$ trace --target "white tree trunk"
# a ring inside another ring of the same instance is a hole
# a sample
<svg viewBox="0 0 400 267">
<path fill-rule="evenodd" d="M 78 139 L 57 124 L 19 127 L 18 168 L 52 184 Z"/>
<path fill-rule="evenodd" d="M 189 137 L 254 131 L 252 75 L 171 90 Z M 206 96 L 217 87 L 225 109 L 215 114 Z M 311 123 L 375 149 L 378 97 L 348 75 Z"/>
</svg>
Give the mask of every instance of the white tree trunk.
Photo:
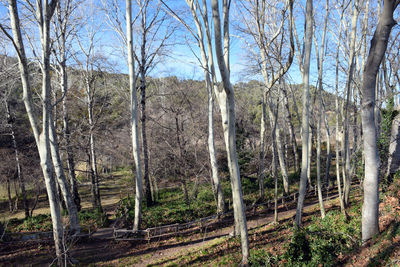
<svg viewBox="0 0 400 267">
<path fill-rule="evenodd" d="M 325 216 L 325 210 L 323 200 L 321 185 L 321 128 L 322 114 L 324 110 L 323 107 L 323 103 L 322 94 L 323 86 L 322 82 L 324 57 L 325 42 L 327 26 L 329 10 L 329 0 L 326 0 L 325 9 L 325 16 L 324 20 L 323 33 L 321 42 L 320 49 L 318 49 L 318 45 L 315 37 L 315 44 L 318 66 L 318 90 L 317 95 L 318 101 L 318 105 L 317 136 L 317 184 L 318 196 L 321 214 L 321 217 L 324 218 Z M 329 141 L 329 131 L 328 126 L 326 123 L 328 135 L 327 140 L 329 146 L 330 146 Z M 328 148 L 328 159 L 330 155 L 330 148 Z M 329 173 L 329 166 L 326 166 Z"/>
<path fill-rule="evenodd" d="M 351 183 L 351 175 L 350 170 L 351 166 L 350 159 L 349 131 L 349 120 L 348 116 L 349 110 L 349 104 L 351 96 L 351 90 L 355 61 L 355 49 L 357 29 L 357 23 L 359 12 L 359 2 L 360 1 L 356 0 L 354 5 L 352 17 L 352 26 L 350 46 L 349 64 L 347 73 L 346 90 L 347 90 L 346 103 L 344 113 L 344 119 L 343 123 L 344 127 L 344 143 L 343 141 L 344 148 L 344 160 L 345 164 L 344 169 L 344 202 L 346 208 L 349 204 L 349 199 Z M 355 144 L 352 145 L 355 146 Z"/>
<path fill-rule="evenodd" d="M 336 55 L 335 72 L 335 88 L 336 96 L 335 100 L 336 116 L 335 143 L 336 157 L 335 162 L 336 160 L 336 172 L 338 192 L 338 197 L 340 202 L 341 212 L 345 214 L 346 213 L 342 196 L 342 191 L 340 171 L 340 164 L 341 160 L 339 143 L 340 145 L 340 131 L 339 118 L 340 114 L 339 103 L 339 61 L 340 43 L 342 32 L 342 25 L 343 19 L 344 9 L 342 9 L 340 17 L 339 35 L 337 45 Z"/>
<path fill-rule="evenodd" d="M 289 194 L 289 180 L 284 156 L 282 146 L 280 135 L 280 127 L 278 119 L 279 101 L 279 97 L 274 104 L 277 107 L 274 107 L 268 106 L 268 110 L 270 117 L 270 123 L 272 131 L 275 131 L 273 135 L 272 134 L 273 149 L 275 157 L 277 161 L 277 165 L 278 165 L 278 161 L 279 159 L 279 164 L 283 180 L 283 184 L 284 194 Z M 280 91 L 279 89 L 278 94 L 278 96 Z"/>
<path fill-rule="evenodd" d="M 52 1 L 50 5 L 46 4 L 37 9 L 37 13 L 44 19 L 40 21 L 39 25 L 42 48 L 42 127 L 42 131 L 39 135 L 39 127 L 38 120 L 34 112 L 31 89 L 29 82 L 29 72 L 20 26 L 17 4 L 16 0 L 8 0 L 13 37 L 9 36 L 13 41 L 13 45 L 17 52 L 19 61 L 19 67 L 23 90 L 23 98 L 28 117 L 31 125 L 38 149 L 40 158 L 40 162 L 44 177 L 49 200 L 53 229 L 53 235 L 55 244 L 56 254 L 59 264 L 61 264 L 63 255 L 63 228 L 61 218 L 61 214 L 56 191 L 56 183 L 53 176 L 53 167 L 51 162 L 49 132 L 51 106 L 50 95 L 50 79 L 49 70 L 50 72 L 49 59 L 50 52 L 49 45 L 49 22 L 55 8 L 57 1 Z"/>
<path fill-rule="evenodd" d="M 140 229 L 141 217 L 141 210 L 143 189 L 142 174 L 140 155 L 139 139 L 138 126 L 138 107 L 136 91 L 136 79 L 134 61 L 133 55 L 134 51 L 133 49 L 132 30 L 132 13 L 131 0 L 126 0 L 126 13 L 127 35 L 128 66 L 129 70 L 129 81 L 131 100 L 131 128 L 132 150 L 135 163 L 136 174 L 135 179 L 135 211 L 133 229 L 134 231 L 138 231 Z"/>
<path fill-rule="evenodd" d="M 94 105 L 93 96 L 94 92 L 93 91 L 92 85 L 90 81 L 88 76 L 85 76 L 86 80 L 87 106 L 88 115 L 89 131 L 89 151 L 90 159 L 88 163 L 91 177 L 92 184 L 92 188 L 93 208 L 102 211 L 101 203 L 98 174 L 97 167 L 96 152 L 95 147 L 94 126 L 95 124 L 93 116 L 93 108 L 94 110 L 93 103 Z M 90 75 L 87 72 L 86 75 Z"/>
<path fill-rule="evenodd" d="M 50 141 L 50 145 L 52 161 L 58 184 L 60 189 L 67 208 L 70 221 L 71 230 L 73 234 L 79 234 L 80 228 L 78 214 L 76 206 L 73 200 L 72 196 L 64 171 L 62 161 L 60 156 L 58 144 L 56 134 L 53 123 L 50 123 L 49 129 Z M 52 122 L 52 116 L 50 116 Z"/>
<path fill-rule="evenodd" d="M 302 127 L 302 154 L 301 175 L 300 180 L 299 195 L 296 212 L 296 217 L 295 221 L 297 226 L 301 226 L 303 208 L 307 186 L 307 180 L 308 164 L 309 157 L 308 153 L 309 131 L 309 94 L 309 77 L 310 61 L 312 42 L 312 34 L 313 28 L 312 23 L 313 5 L 312 0 L 307 0 L 306 5 L 306 23 L 305 54 L 303 68 L 303 104 Z"/>
<path fill-rule="evenodd" d="M 370 239 L 379 232 L 379 170 L 380 162 L 377 145 L 377 134 L 375 124 L 375 116 L 374 112 L 375 106 L 375 93 L 376 79 L 380 64 L 385 53 L 392 28 L 396 23 L 393 18 L 393 14 L 400 1 L 384 0 L 384 4 L 375 33 L 371 41 L 371 45 L 366 65 L 363 73 L 362 90 L 362 110 L 361 114 L 363 134 L 364 138 L 363 141 L 365 161 L 364 196 L 362 212 L 362 240 L 366 241 Z"/>
<path fill-rule="evenodd" d="M 225 212 L 225 205 L 221 182 L 218 173 L 218 167 L 215 148 L 214 132 L 213 109 L 214 108 L 213 85 L 214 81 L 216 81 L 215 72 L 212 56 L 211 41 L 210 37 L 207 10 L 206 4 L 203 7 L 202 19 L 206 29 L 206 40 L 209 48 L 208 55 L 207 54 L 204 42 L 205 42 L 204 33 L 199 17 L 197 13 L 197 9 L 200 8 L 197 1 L 189 0 L 185 0 L 190 8 L 198 32 L 197 39 L 200 50 L 202 67 L 204 71 L 205 83 L 207 89 L 208 103 L 208 147 L 210 160 L 212 184 L 214 192 L 216 196 L 217 208 L 217 214 L 221 214 Z"/>
<path fill-rule="evenodd" d="M 218 98 L 219 103 L 221 110 L 223 127 L 229 167 L 232 190 L 233 203 L 236 222 L 240 231 L 242 255 L 242 265 L 248 265 L 249 256 L 249 245 L 245 210 L 242 193 L 240 174 L 236 149 L 235 115 L 235 107 L 234 92 L 230 82 L 229 65 L 229 32 L 227 32 L 229 24 L 229 9 L 230 1 L 226 0 L 223 1 L 224 46 L 222 45 L 221 22 L 219 11 L 219 1 L 215 0 L 211 1 L 214 24 L 214 42 L 217 60 L 223 85 L 223 90 Z"/>
<path fill-rule="evenodd" d="M 266 100 L 263 92 L 262 103 L 262 107 L 260 131 L 260 139 L 259 166 L 258 180 L 259 186 L 259 199 L 261 200 L 265 198 L 264 178 L 265 164 L 264 160 L 265 156 L 265 142 L 266 136 L 265 138 L 266 132 L 265 126 L 266 124 Z"/>
</svg>

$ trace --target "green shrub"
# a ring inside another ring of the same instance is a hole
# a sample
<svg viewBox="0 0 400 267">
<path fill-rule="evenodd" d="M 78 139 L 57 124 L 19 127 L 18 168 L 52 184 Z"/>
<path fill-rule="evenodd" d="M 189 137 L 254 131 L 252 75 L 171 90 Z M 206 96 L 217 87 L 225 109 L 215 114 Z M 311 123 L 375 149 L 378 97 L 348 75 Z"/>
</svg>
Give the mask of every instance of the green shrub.
<svg viewBox="0 0 400 267">
<path fill-rule="evenodd" d="M 185 202 L 182 194 L 182 198 L 176 199 L 172 199 L 172 195 L 166 192 L 162 193 L 163 197 L 169 198 L 168 202 L 163 200 L 162 206 L 161 204 L 157 204 L 150 207 L 143 205 L 142 227 L 145 228 L 177 223 L 184 223 L 215 214 L 216 210 L 214 198 L 211 191 L 205 192 L 202 189 L 197 200 L 192 200 L 189 207 Z M 124 227 L 130 227 L 133 225 L 135 204 L 133 196 L 128 198 L 124 198 L 120 201 L 116 216 L 121 219 Z M 212 199 L 212 201 L 207 201 L 207 199 Z"/>
<path fill-rule="evenodd" d="M 279 263 L 279 259 L 277 256 L 273 256 L 268 252 L 265 250 L 259 249 L 261 250 L 252 250 L 250 253 L 250 257 L 249 262 L 250 266 L 255 267 L 270 266 L 277 265 L 278 261 Z"/>
<path fill-rule="evenodd" d="M 349 222 L 345 216 L 338 211 L 334 211 L 328 213 L 324 219 L 317 217 L 313 218 L 313 223 L 308 226 L 307 228 L 300 230 L 295 229 L 290 243 L 288 244 L 286 253 L 282 256 L 288 261 L 289 265 L 301 266 L 305 265 L 310 266 L 317 266 L 323 263 L 323 266 L 335 266 L 337 259 L 340 254 L 344 254 L 355 247 L 360 245 L 357 237 L 360 235 L 361 223 L 359 216 L 355 216 Z M 360 206 L 355 204 L 352 208 L 355 212 L 359 212 Z"/>
<path fill-rule="evenodd" d="M 105 227 L 109 226 L 109 221 L 107 215 L 98 210 L 87 210 L 83 211 L 80 211 L 78 215 L 79 215 L 80 224 L 90 227 L 100 228 L 101 227 Z"/>
<path fill-rule="evenodd" d="M 310 243 L 307 237 L 307 232 L 304 230 L 295 228 L 294 231 L 293 235 L 289 244 L 288 245 L 287 250 L 283 256 L 286 260 L 287 259 L 289 264 L 293 265 L 302 263 L 306 263 L 310 261 L 312 257 Z"/>
<path fill-rule="evenodd" d="M 46 214 L 40 214 L 35 216 L 29 217 L 23 221 L 23 223 L 18 226 L 17 226 L 16 230 L 19 231 L 51 231 L 52 229 L 52 224 L 50 215 Z"/>
<path fill-rule="evenodd" d="M 204 190 L 200 190 L 197 197 L 197 201 L 204 202 L 211 202 L 215 201 L 215 199 L 213 193 L 210 189 L 202 189 Z"/>
</svg>

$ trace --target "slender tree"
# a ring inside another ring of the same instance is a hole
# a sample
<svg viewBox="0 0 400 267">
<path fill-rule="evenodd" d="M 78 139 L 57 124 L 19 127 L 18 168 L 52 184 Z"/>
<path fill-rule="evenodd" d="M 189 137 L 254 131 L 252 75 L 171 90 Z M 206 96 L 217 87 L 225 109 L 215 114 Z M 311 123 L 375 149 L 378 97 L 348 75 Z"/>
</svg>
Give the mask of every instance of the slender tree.
<svg viewBox="0 0 400 267">
<path fill-rule="evenodd" d="M 242 264 L 247 266 L 249 262 L 249 245 L 247 227 L 247 222 L 245 214 L 241 184 L 240 173 L 236 148 L 235 110 L 235 100 L 233 88 L 230 79 L 229 55 L 230 47 L 229 20 L 229 15 L 231 0 L 223 0 L 222 5 L 222 12 L 223 16 L 221 21 L 219 1 L 213 0 L 211 2 L 214 30 L 214 44 L 216 57 L 222 82 L 223 89 L 217 91 L 218 100 L 221 111 L 222 121 L 230 175 L 234 210 L 236 230 L 236 233 L 240 233 L 242 254 Z M 205 0 L 203 0 L 203 6 L 206 5 Z M 223 30 L 221 26 L 222 22 Z"/>
<path fill-rule="evenodd" d="M 325 216 L 325 210 L 323 200 L 321 185 L 321 128 L 323 108 L 322 92 L 323 88 L 322 78 L 323 74 L 324 53 L 326 36 L 328 19 L 329 11 L 329 0 L 326 0 L 325 9 L 325 14 L 323 28 L 322 38 L 321 43 L 319 48 L 314 34 L 315 45 L 317 58 L 318 72 L 318 90 L 317 94 L 318 102 L 317 137 L 317 185 L 319 205 L 320 205 L 321 217 L 324 218 Z M 329 139 L 329 134 L 326 138 Z M 330 152 L 330 149 L 327 150 Z"/>
<path fill-rule="evenodd" d="M 142 171 L 140 157 L 139 139 L 138 126 L 138 112 L 137 114 L 138 106 L 136 92 L 136 81 L 135 66 L 133 44 L 132 21 L 132 9 L 131 0 L 126 0 L 126 34 L 128 58 L 129 78 L 129 84 L 131 99 L 131 127 L 132 149 L 136 170 L 135 185 L 135 212 L 133 228 L 134 231 L 138 231 L 140 227 L 141 217 L 141 213 L 142 211 L 141 206 L 143 190 L 142 179 Z"/>
<path fill-rule="evenodd" d="M 3 25 L 1 25 L 2 31 L 11 39 L 18 56 L 23 92 L 23 98 L 28 117 L 32 128 L 38 149 L 43 173 L 49 200 L 53 229 L 53 234 L 58 262 L 61 265 L 63 261 L 63 248 L 62 244 L 63 234 L 63 228 L 59 203 L 57 196 L 56 186 L 56 182 L 53 175 L 53 167 L 51 159 L 50 138 L 50 114 L 52 111 L 50 96 L 50 20 L 55 10 L 58 1 L 54 0 L 50 2 L 46 1 L 37 1 L 36 10 L 36 20 L 38 24 L 42 49 L 41 61 L 42 79 L 42 115 L 42 125 L 40 133 L 38 118 L 34 112 L 34 107 L 29 79 L 28 61 L 26 55 L 22 36 L 18 9 L 16 0 L 10 0 L 8 1 L 13 37 L 8 33 Z"/>
<path fill-rule="evenodd" d="M 67 159 L 67 164 L 69 180 L 69 183 L 74 202 L 78 211 L 81 209 L 81 201 L 78 190 L 78 186 L 75 171 L 75 165 L 74 154 L 72 149 L 68 105 L 67 106 L 68 92 L 68 79 L 67 64 L 66 64 L 68 57 L 67 45 L 71 35 L 75 33 L 77 25 L 73 25 L 71 18 L 75 9 L 76 9 L 77 5 L 73 0 L 66 0 L 58 3 L 53 21 L 54 27 L 56 48 L 54 52 L 57 62 L 57 73 L 62 96 L 62 104 L 63 136 L 65 144 L 65 148 Z"/>
<path fill-rule="evenodd" d="M 375 91 L 377 74 L 381 63 L 387 48 L 388 42 L 392 28 L 397 23 L 393 18 L 393 14 L 400 2 L 399 0 L 384 0 L 383 6 L 376 29 L 371 42 L 368 58 L 363 72 L 362 89 L 362 105 L 361 114 L 363 134 L 364 138 L 363 143 L 365 159 L 364 197 L 362 211 L 362 240 L 366 241 L 370 239 L 379 232 L 379 168 L 380 162 L 377 145 L 377 132 L 375 124 L 375 107 L 376 95 Z"/>
<path fill-rule="evenodd" d="M 305 22 L 306 36 L 304 39 L 305 43 L 304 60 L 302 65 L 303 91 L 303 102 L 302 125 L 302 152 L 301 175 L 300 180 L 299 195 L 296 212 L 296 217 L 295 221 L 297 226 L 301 226 L 303 207 L 306 193 L 307 183 L 307 174 L 309 163 L 309 154 L 308 150 L 309 144 L 309 104 L 310 100 L 309 85 L 309 75 L 312 40 L 313 28 L 312 24 L 313 4 L 313 0 L 306 0 L 306 15 Z"/>
<path fill-rule="evenodd" d="M 207 10 L 204 10 L 199 17 L 198 12 L 201 8 L 198 1 L 188 0 L 186 2 L 190 8 L 197 30 L 197 34 L 195 37 L 200 48 L 201 58 L 201 65 L 203 69 L 205 78 L 205 82 L 207 90 L 208 108 L 208 146 L 210 161 L 213 190 L 214 190 L 216 196 L 217 208 L 217 214 L 221 214 L 225 212 L 225 205 L 221 182 L 218 173 L 218 167 L 215 148 L 214 127 L 213 117 L 214 111 L 214 104 L 213 83 L 216 79 L 214 66 L 211 52 L 207 53 L 205 35 L 200 18 L 202 19 L 205 26 L 208 28 L 206 30 L 209 34 L 208 24 L 209 26 Z"/>
</svg>

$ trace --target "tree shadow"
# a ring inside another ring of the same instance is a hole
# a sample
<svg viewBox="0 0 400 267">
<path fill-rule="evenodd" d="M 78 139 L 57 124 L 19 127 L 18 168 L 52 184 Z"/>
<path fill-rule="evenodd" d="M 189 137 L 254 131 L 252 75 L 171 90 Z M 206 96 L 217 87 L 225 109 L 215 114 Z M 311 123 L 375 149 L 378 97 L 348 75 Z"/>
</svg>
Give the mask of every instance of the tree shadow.
<svg viewBox="0 0 400 267">
<path fill-rule="evenodd" d="M 368 266 L 381 266 L 381 264 L 387 261 L 396 249 L 398 249 L 400 245 L 400 241 L 397 241 L 378 253 L 375 257 L 371 258 L 368 263 Z M 383 238 L 388 239 L 386 240 L 391 240 L 395 237 L 399 235 L 400 235 L 400 222 L 396 222 L 392 224 L 391 224 L 389 228 Z"/>
</svg>

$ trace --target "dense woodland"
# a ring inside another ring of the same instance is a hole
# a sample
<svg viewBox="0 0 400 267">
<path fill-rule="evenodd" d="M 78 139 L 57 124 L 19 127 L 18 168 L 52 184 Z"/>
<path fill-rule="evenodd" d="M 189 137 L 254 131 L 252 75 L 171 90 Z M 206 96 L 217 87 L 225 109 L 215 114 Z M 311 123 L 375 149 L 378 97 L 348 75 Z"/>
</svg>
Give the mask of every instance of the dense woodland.
<svg viewBox="0 0 400 267">
<path fill-rule="evenodd" d="M 88 233 L 104 228 L 125 229 L 132 246 L 146 246 L 137 241 L 154 227 L 194 222 L 215 215 L 211 230 L 230 226 L 230 236 L 202 250 L 202 255 L 190 254 L 169 263 L 173 265 L 233 265 L 250 266 L 372 264 L 398 264 L 400 253 L 396 247 L 399 236 L 400 164 L 399 29 L 397 24 L 399 0 L 303 0 L 221 0 L 155 0 L 117 1 L 46 0 L 28 1 L 7 0 L 0 5 L 0 153 L 2 161 L 0 172 L 1 243 L 10 244 L 14 232 L 51 231 L 54 242 L 48 247 L 52 260 L 35 262 L 62 265 L 95 263 L 72 251 L 85 243 Z M 25 262 L 9 258 L 1 249 L 0 263 L 31 264 L 29 256 Z M 117 256 L 103 257 L 106 264 L 116 265 Z M 384 253 L 374 256 L 371 250 L 376 244 Z M 254 227 L 254 216 L 267 223 Z M 145 264 L 143 258 L 137 262 L 126 262 L 121 265 Z M 30 255 L 29 244 L 18 255 Z M 114 243 L 117 251 L 125 249 L 124 243 Z M 391 247 L 379 236 L 390 236 Z M 285 236 L 284 240 L 276 241 L 279 236 Z M 314 213 L 308 210 L 315 204 Z"/>
</svg>

